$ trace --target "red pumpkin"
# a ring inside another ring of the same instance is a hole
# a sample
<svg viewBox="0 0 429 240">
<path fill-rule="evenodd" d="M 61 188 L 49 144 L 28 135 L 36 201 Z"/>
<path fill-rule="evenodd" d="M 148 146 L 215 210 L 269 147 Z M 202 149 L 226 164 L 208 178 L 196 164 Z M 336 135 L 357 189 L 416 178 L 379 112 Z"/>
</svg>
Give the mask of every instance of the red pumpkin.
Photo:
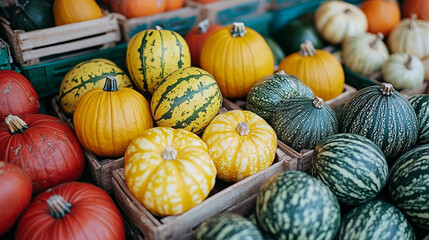
<svg viewBox="0 0 429 240">
<path fill-rule="evenodd" d="M 9 115 L 4 122 L 0 123 L 0 161 L 5 161 L 19 166 L 31 177 L 34 194 L 64 182 L 81 179 L 80 178 L 84 168 L 84 156 L 80 145 L 73 131 L 67 124 L 55 117 L 42 114 L 30 114 L 28 115 L 22 115 L 21 118 L 13 115 Z"/>
<path fill-rule="evenodd" d="M 1 202 L 0 211 L 0 236 L 6 232 L 11 228 L 18 218 L 23 212 L 30 202 L 32 194 L 32 189 L 31 180 L 29 176 L 21 169 L 17 166 L 0 160 L 0 204 Z"/>
<path fill-rule="evenodd" d="M 189 47 L 191 55 L 191 60 L 192 66 L 198 67 L 199 65 L 199 60 L 202 48 L 207 38 L 213 33 L 222 28 L 222 26 L 217 24 L 210 25 L 209 20 L 207 19 L 205 20 L 200 22 L 197 27 L 196 27 L 192 29 L 185 35 L 185 39 Z"/>
<path fill-rule="evenodd" d="M 0 121 L 3 121 L 5 117 L 11 114 L 17 115 L 33 113 L 40 113 L 40 107 L 38 95 L 29 80 L 28 80 L 22 75 L 14 71 L 10 70 L 0 70 Z"/>
<path fill-rule="evenodd" d="M 113 201 L 107 193 L 101 189 L 89 183 L 69 182 L 64 183 L 46 191 L 35 197 L 19 221 L 15 237 L 16 240 L 47 239 L 66 239 L 93 240 L 97 239 L 110 240 L 120 240 L 125 239 L 125 231 L 121 216 Z"/>
<path fill-rule="evenodd" d="M 423 19 L 421 20 L 429 21 L 429 1 L 427 0 L 405 0 L 402 4 L 402 8 L 403 18 L 411 18 L 411 14 L 416 14 L 418 19 Z"/>
</svg>

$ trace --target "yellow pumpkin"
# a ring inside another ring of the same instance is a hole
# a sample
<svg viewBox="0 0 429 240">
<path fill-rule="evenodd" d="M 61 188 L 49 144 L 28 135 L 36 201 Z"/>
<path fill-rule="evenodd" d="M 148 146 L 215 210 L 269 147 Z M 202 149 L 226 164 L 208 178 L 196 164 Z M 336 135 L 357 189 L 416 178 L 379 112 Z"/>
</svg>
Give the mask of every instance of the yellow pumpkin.
<svg viewBox="0 0 429 240">
<path fill-rule="evenodd" d="M 264 120 L 253 112 L 242 110 L 233 110 L 216 116 L 204 131 L 202 138 L 207 145 L 211 156 L 217 169 L 219 179 L 230 182 L 235 182 L 245 178 L 268 167 L 274 162 L 277 145 L 277 138 L 275 133 L 271 126 Z"/>
<path fill-rule="evenodd" d="M 153 122 L 148 102 L 140 93 L 130 88 L 118 88 L 116 78 L 108 76 L 105 85 L 103 89 L 99 88 L 93 89 L 82 96 L 78 103 L 73 116 L 73 121 L 77 137 L 84 148 L 98 156 L 115 158 L 123 156 L 131 140 L 137 137 L 147 129 L 153 127 Z"/>
<path fill-rule="evenodd" d="M 203 201 L 208 195 L 214 186 L 216 177 L 216 169 L 208 152 L 206 144 L 196 135 L 186 130 L 167 127 L 156 127 L 145 131 L 142 135 L 131 142 L 125 154 L 124 161 L 124 172 L 126 184 L 134 196 L 150 211 L 157 216 L 176 215 L 180 214 L 190 209 Z"/>
<path fill-rule="evenodd" d="M 55 0 L 53 7 L 53 12 L 56 26 L 73 23 L 95 19 L 102 17 L 102 13 L 101 9 L 98 5 L 95 0 Z"/>
<path fill-rule="evenodd" d="M 245 97 L 252 87 L 260 78 L 273 73 L 274 69 L 274 57 L 269 47 L 263 37 L 251 28 L 246 28 L 243 23 L 235 23 L 231 26 L 227 26 L 210 35 L 203 46 L 200 57 L 200 66 L 214 76 L 219 86 L 223 96 L 231 98 L 241 98 Z"/>
<path fill-rule="evenodd" d="M 321 97 L 325 101 L 336 97 L 342 93 L 344 85 L 345 79 L 343 68 L 339 62 L 331 53 L 321 50 L 316 50 L 310 41 L 307 41 L 301 45 L 301 51 L 290 55 L 284 59 L 282 61 L 279 65 L 279 70 L 283 70 L 288 74 L 297 76 L 301 80 L 309 87 L 313 90 L 315 96 Z"/>
</svg>

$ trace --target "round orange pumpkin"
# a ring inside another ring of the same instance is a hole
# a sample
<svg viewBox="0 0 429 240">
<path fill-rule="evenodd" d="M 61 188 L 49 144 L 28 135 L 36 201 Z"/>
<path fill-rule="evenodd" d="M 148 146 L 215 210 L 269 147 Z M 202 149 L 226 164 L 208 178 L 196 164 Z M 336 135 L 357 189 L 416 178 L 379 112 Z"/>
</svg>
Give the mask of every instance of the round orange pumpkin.
<svg viewBox="0 0 429 240">
<path fill-rule="evenodd" d="M 103 17 L 102 16 L 101 8 L 98 5 L 95 0 L 72 0 L 74 1 L 66 0 L 55 0 L 53 7 L 53 12 L 55 20 L 55 24 L 56 26 L 73 23 L 95 19 Z"/>
<path fill-rule="evenodd" d="M 184 4 L 184 0 L 167 0 L 167 3 L 165 11 L 169 11 L 177 9 L 182 8 Z"/>
<path fill-rule="evenodd" d="M 365 14 L 368 21 L 368 32 L 376 34 L 380 32 L 386 37 L 390 32 L 399 22 L 401 18 L 401 15 L 398 3 L 394 0 L 367 0 L 362 3 L 360 7 Z"/>
<path fill-rule="evenodd" d="M 421 20 L 429 21 L 429 1 L 427 0 L 405 0 L 402 4 L 402 8 L 403 18 L 409 18 L 413 15 L 411 14 L 416 14 L 418 19 L 423 19 Z"/>
<path fill-rule="evenodd" d="M 165 11 L 167 6 L 167 0 L 112 0 L 110 5 L 113 12 L 117 12 L 123 15 L 128 18 L 133 18 L 145 16 L 152 15 Z"/>
</svg>

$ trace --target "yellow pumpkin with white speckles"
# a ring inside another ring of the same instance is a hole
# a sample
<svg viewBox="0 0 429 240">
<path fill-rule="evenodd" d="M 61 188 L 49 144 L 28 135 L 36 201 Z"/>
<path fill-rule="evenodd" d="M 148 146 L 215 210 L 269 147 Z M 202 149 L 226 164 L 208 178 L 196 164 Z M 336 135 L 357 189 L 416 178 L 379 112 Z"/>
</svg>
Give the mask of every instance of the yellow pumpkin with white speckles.
<svg viewBox="0 0 429 240">
<path fill-rule="evenodd" d="M 133 140 L 126 150 L 124 161 L 124 172 L 126 184 L 135 197 L 152 213 L 159 216 L 176 215 L 180 214 L 190 209 L 203 201 L 212 189 L 215 183 L 216 175 L 216 168 L 208 152 L 206 144 L 196 135 L 186 130 L 167 127 L 156 127 L 147 130 L 137 138 Z"/>
<path fill-rule="evenodd" d="M 216 116 L 206 128 L 201 139 L 206 143 L 217 170 L 219 179 L 230 182 L 234 182 L 239 181 L 268 167 L 274 162 L 277 145 L 277 138 L 275 133 L 271 126 L 263 119 L 254 113 L 249 111 L 241 110 L 233 110 Z"/>
</svg>

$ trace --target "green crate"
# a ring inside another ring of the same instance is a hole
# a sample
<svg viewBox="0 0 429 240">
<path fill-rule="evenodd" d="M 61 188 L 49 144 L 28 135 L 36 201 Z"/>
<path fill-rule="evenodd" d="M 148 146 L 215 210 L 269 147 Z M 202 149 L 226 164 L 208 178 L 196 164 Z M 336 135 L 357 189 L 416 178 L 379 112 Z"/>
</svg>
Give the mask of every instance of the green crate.
<svg viewBox="0 0 429 240">
<path fill-rule="evenodd" d="M 10 53 L 9 45 L 3 40 L 0 37 L 0 69 L 7 69 L 9 70 L 13 68 L 11 66 L 12 60 Z"/>
<path fill-rule="evenodd" d="M 270 31 L 269 31 L 271 27 L 273 18 L 271 13 L 273 12 L 269 11 L 264 13 L 251 16 L 244 17 L 236 19 L 236 21 L 244 23 L 246 27 L 247 27 L 251 28 L 259 33 L 264 36 L 268 36 L 270 35 Z M 232 25 L 232 22 L 227 23 Z"/>
<path fill-rule="evenodd" d="M 72 57 L 55 61 L 34 65 L 20 67 L 21 74 L 23 74 L 33 85 L 40 98 L 48 96 L 57 95 L 62 81 L 67 72 L 70 70 L 76 65 L 83 61 L 90 60 L 96 58 L 106 58 L 116 63 L 119 67 L 125 71 L 125 60 L 127 44 L 125 43 L 109 48 Z"/>
</svg>

